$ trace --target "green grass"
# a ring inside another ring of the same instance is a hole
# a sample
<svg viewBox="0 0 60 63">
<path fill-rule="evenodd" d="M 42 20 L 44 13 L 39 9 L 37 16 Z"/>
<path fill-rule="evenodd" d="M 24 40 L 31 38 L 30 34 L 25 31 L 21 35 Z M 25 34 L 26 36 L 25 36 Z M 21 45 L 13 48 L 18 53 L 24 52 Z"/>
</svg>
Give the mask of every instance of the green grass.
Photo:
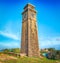
<svg viewBox="0 0 60 63">
<path fill-rule="evenodd" d="M 21 57 L 16 60 L 8 60 L 1 62 L 4 63 L 58 63 L 55 61 L 58 61 L 60 63 L 59 61 L 60 61 L 60 60 L 51 60 L 46 58 L 41 58 L 43 59 L 37 58 L 35 58 L 31 57 L 33 58 L 27 57 Z"/>
</svg>

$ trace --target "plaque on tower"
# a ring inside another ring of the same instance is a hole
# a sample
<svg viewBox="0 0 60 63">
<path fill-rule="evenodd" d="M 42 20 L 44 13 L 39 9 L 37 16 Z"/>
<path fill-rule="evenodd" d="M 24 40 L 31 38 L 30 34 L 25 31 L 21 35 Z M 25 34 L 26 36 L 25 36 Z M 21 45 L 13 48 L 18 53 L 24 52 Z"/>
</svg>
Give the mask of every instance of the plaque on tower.
<svg viewBox="0 0 60 63">
<path fill-rule="evenodd" d="M 25 54 L 26 56 L 33 57 L 39 57 L 40 55 L 38 43 L 38 35 L 36 21 L 36 11 L 34 6 L 30 4 L 28 4 L 24 7 L 24 11 L 22 13 L 22 18 L 23 16 L 22 23 L 22 30 L 21 43 L 21 54 Z"/>
</svg>

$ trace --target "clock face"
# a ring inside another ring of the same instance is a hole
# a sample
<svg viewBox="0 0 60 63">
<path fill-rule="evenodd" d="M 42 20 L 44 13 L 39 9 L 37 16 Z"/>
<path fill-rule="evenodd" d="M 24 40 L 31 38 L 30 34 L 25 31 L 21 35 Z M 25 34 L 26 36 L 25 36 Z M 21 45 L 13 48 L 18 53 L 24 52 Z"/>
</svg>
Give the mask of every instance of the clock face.
<svg viewBox="0 0 60 63">
<path fill-rule="evenodd" d="M 33 13 L 31 15 L 34 19 L 34 13 Z"/>
<path fill-rule="evenodd" d="M 25 13 L 23 16 L 24 21 L 27 17 L 27 14 Z"/>
<path fill-rule="evenodd" d="M 24 14 L 24 18 L 26 18 L 26 14 Z"/>
<path fill-rule="evenodd" d="M 31 18 L 36 18 L 36 14 L 35 13 L 31 13 Z"/>
</svg>

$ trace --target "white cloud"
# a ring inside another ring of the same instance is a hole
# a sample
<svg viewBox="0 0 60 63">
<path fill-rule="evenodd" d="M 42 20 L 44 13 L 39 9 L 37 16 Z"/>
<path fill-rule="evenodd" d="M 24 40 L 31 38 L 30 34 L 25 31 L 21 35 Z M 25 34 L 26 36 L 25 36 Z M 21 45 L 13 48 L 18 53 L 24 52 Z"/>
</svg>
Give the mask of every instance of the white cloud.
<svg viewBox="0 0 60 63">
<path fill-rule="evenodd" d="M 0 42 L 0 46 L 2 46 L 2 48 L 14 48 L 14 47 L 20 47 L 20 45 L 19 44 L 21 44 L 19 42 L 9 42 L 9 43 L 6 42 L 5 44 L 4 42 Z M 1 47 L 0 48 L 1 48 Z"/>
<path fill-rule="evenodd" d="M 19 19 L 15 21 L 13 20 L 9 20 L 5 23 L 0 31 L 0 35 L 1 34 L 10 38 L 17 39 L 15 40 L 20 40 L 21 34 L 20 36 L 21 31 L 20 30 L 20 24 L 21 26 L 20 21 Z"/>
<path fill-rule="evenodd" d="M 39 45 L 41 48 L 46 47 L 50 47 L 56 45 L 60 45 L 60 37 L 53 37 L 49 38 L 41 38 L 39 41 Z"/>
<path fill-rule="evenodd" d="M 5 37 L 11 38 L 16 40 L 20 40 L 16 35 L 8 33 L 9 32 L 4 32 L 0 31 L 0 35 L 7 36 Z"/>
</svg>

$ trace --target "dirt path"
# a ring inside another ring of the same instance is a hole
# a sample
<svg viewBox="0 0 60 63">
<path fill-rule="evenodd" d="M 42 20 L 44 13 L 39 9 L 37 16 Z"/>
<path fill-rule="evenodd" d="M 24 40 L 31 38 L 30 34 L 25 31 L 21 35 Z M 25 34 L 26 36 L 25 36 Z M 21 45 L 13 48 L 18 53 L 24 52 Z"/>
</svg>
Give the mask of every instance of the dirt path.
<svg viewBox="0 0 60 63">
<path fill-rule="evenodd" d="M 7 55 L 8 54 L 0 54 L 0 59 L 1 61 L 13 59 L 18 59 L 16 57 Z M 1 63 L 1 62 L 0 61 L 0 63 Z"/>
</svg>

